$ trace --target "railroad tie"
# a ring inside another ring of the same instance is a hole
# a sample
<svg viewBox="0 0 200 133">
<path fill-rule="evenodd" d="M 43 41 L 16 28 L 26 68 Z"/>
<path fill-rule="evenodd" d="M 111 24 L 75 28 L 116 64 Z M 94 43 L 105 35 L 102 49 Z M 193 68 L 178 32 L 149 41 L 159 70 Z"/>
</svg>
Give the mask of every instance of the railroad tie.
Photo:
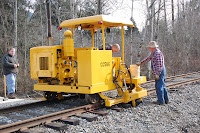
<svg viewBox="0 0 200 133">
<path fill-rule="evenodd" d="M 101 116 L 105 116 L 108 115 L 108 112 L 102 111 L 88 111 L 91 113 L 97 114 Z"/>
<path fill-rule="evenodd" d="M 45 124 L 46 127 L 51 128 L 57 130 L 66 130 L 67 129 L 67 125 L 62 123 L 54 123 L 53 122 Z"/>
<path fill-rule="evenodd" d="M 77 119 L 73 119 L 67 118 L 65 119 L 60 119 L 59 121 L 63 122 L 67 124 L 74 125 L 79 125 L 79 122 L 81 122 Z"/>
<path fill-rule="evenodd" d="M 29 129 L 22 131 L 19 132 L 22 133 L 44 133 L 42 132 Z"/>
<path fill-rule="evenodd" d="M 109 109 L 116 110 L 118 112 L 122 112 L 124 110 L 122 108 L 118 107 L 112 107 Z"/>
<path fill-rule="evenodd" d="M 79 114 L 81 115 L 75 115 L 78 117 L 85 119 L 90 122 L 93 121 L 97 120 L 98 118 L 95 116 L 91 116 L 83 114 Z"/>
</svg>

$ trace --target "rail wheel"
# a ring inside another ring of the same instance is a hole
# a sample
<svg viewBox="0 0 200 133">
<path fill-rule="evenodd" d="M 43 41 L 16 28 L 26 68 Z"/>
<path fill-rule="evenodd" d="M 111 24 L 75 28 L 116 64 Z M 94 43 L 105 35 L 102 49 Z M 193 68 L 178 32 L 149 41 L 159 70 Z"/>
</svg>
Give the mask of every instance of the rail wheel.
<svg viewBox="0 0 200 133">
<path fill-rule="evenodd" d="M 99 95 L 100 94 L 85 94 L 85 99 L 87 103 L 93 103 L 100 102 L 101 98 Z"/>
<path fill-rule="evenodd" d="M 141 102 L 142 104 L 142 98 L 138 99 L 132 101 L 132 106 L 135 107 L 139 105 Z"/>
<path fill-rule="evenodd" d="M 58 95 L 57 94 L 56 92 L 44 92 L 44 96 L 47 100 L 48 101 L 52 101 L 57 100 Z"/>
<path fill-rule="evenodd" d="M 79 98 L 81 99 L 85 99 L 85 94 L 79 94 Z"/>
<path fill-rule="evenodd" d="M 135 107 L 136 105 L 136 103 L 134 99 L 132 102 L 132 106 Z"/>
</svg>

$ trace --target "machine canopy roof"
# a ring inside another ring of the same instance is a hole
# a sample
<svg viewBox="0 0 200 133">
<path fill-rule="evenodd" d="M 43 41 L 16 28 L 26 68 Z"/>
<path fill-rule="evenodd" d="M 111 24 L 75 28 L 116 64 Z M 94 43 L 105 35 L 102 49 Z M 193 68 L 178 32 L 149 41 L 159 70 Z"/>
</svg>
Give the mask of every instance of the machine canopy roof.
<svg viewBox="0 0 200 133">
<path fill-rule="evenodd" d="M 106 15 L 95 15 L 97 16 L 92 16 L 80 18 L 72 19 L 63 21 L 60 25 L 61 28 L 72 28 L 70 27 L 77 28 L 79 26 L 81 26 L 82 29 L 89 29 L 93 28 L 96 29 L 100 29 L 101 27 L 101 23 L 106 27 L 104 28 L 118 27 L 123 26 L 127 26 L 134 27 L 132 22 L 129 20 L 123 19 L 125 18 L 121 19 L 123 18 L 114 17 Z"/>
</svg>

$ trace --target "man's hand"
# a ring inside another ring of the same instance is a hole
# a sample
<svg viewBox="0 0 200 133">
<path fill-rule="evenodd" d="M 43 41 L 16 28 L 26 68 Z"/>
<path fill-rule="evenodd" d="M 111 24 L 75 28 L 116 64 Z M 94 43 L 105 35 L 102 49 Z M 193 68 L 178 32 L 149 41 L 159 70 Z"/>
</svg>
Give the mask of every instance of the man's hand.
<svg viewBox="0 0 200 133">
<path fill-rule="evenodd" d="M 141 65 L 141 61 L 140 63 L 135 64 L 139 66 Z"/>
<path fill-rule="evenodd" d="M 155 80 L 159 80 L 159 75 L 156 74 L 155 76 Z"/>
<path fill-rule="evenodd" d="M 14 64 L 14 68 L 17 68 L 18 67 L 17 64 Z"/>
</svg>

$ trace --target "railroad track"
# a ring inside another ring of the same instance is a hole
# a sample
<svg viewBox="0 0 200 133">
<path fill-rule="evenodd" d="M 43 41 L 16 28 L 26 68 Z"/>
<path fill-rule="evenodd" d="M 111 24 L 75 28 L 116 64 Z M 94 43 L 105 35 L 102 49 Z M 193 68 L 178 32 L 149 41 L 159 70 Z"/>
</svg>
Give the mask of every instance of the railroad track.
<svg viewBox="0 0 200 133">
<path fill-rule="evenodd" d="M 73 122 L 77 122 L 66 118 L 70 116 L 76 116 L 80 117 L 85 118 L 91 121 L 93 119 L 95 119 L 95 117 L 90 117 L 79 115 L 85 112 L 90 112 L 103 115 L 103 113 L 95 111 L 97 109 L 101 108 L 101 104 L 97 103 L 96 104 L 92 104 L 79 107 L 78 107 L 71 109 L 61 111 L 54 113 L 49 114 L 47 115 L 41 116 L 34 118 L 18 122 L 5 125 L 1 126 L 0 127 L 0 131 L 1 133 L 12 132 L 20 131 L 21 132 L 29 132 L 28 129 L 30 127 L 37 126 L 35 125 L 45 124 L 46 126 L 58 128 L 61 130 L 64 130 L 66 126 L 65 124 L 59 124 L 53 123 L 51 122 L 57 120 L 68 123 Z"/>
<path fill-rule="evenodd" d="M 190 76 L 199 75 L 200 73 L 200 71 L 196 72 L 184 74 L 174 76 L 166 77 L 166 81 L 169 81 L 173 79 L 182 78 L 186 78 Z M 144 83 L 141 83 L 142 86 L 151 84 L 155 82 L 155 80 L 150 80 Z"/>
<path fill-rule="evenodd" d="M 0 133 L 9 132 L 14 132 L 18 131 L 23 132 L 31 132 L 29 128 L 34 126 L 42 124 L 48 127 L 53 128 L 59 130 L 64 130 L 66 127 L 66 125 L 67 124 L 71 124 L 75 125 L 79 123 L 78 120 L 74 119 L 71 119 L 68 117 L 73 116 L 80 117 L 88 120 L 89 121 L 96 120 L 97 118 L 98 117 L 87 116 L 82 113 L 88 112 L 101 115 L 105 115 L 108 113 L 104 112 L 100 112 L 96 110 L 102 108 L 101 104 L 97 103 L 95 104 L 93 104 L 81 106 L 80 107 L 72 108 L 56 112 L 47 114 L 46 115 L 38 116 L 33 118 L 20 121 L 13 123 L 0 126 Z M 199 81 L 200 79 L 200 72 L 194 72 L 196 73 L 192 73 L 179 75 L 177 77 L 173 76 L 167 78 L 166 77 L 167 81 L 174 79 L 180 78 L 181 79 L 180 81 L 176 82 L 170 82 L 165 86 L 169 89 L 170 88 L 174 88 L 183 85 L 188 84 Z M 12 106 L 10 111 L 9 108 L 4 109 L 0 109 L 0 113 L 4 113 L 8 111 L 8 110 L 11 112 L 15 110 L 17 108 L 13 107 Z M 156 92 L 154 88 L 150 88 L 146 91 L 148 91 L 148 95 Z M 142 85 L 144 86 L 151 84 L 155 82 L 153 79 L 152 81 L 149 81 L 145 84 Z M 18 108 L 22 109 L 26 109 L 29 105 L 22 105 L 24 107 L 19 107 L 18 105 Z M 62 123 L 55 123 L 54 121 L 58 121 L 58 120 L 62 122 Z M 191 76 L 193 77 L 191 80 Z M 17 111 L 15 112 L 19 112 L 21 111 Z M 63 123 L 67 123 L 64 125 Z M 184 78 L 184 80 L 182 79 L 181 78 Z M 30 105 L 30 106 L 34 106 L 32 105 Z M 196 75 L 198 76 L 193 76 Z"/>
<path fill-rule="evenodd" d="M 177 87 L 188 84 L 193 83 L 199 81 L 200 81 L 200 77 L 199 77 L 197 78 L 196 78 L 189 80 L 182 81 L 174 83 L 168 84 L 166 86 L 167 89 L 169 89 Z M 151 89 L 149 89 L 147 90 L 148 94 L 149 95 L 156 92 L 154 91 L 157 89 L 153 88 Z"/>
<path fill-rule="evenodd" d="M 65 101 L 68 100 L 73 99 L 75 100 L 79 98 L 79 96 L 77 95 L 69 95 L 71 96 L 66 96 L 64 99 L 57 101 L 50 102 L 42 100 L 43 101 L 39 101 L 25 104 L 15 106 L 3 108 L 0 108 L 0 114 L 13 112 L 18 111 L 22 111 L 26 109 L 29 109 L 38 107 L 51 105 L 52 103 L 56 103 L 61 101 Z"/>
<path fill-rule="evenodd" d="M 48 102 L 44 101 L 39 101 L 31 103 L 15 106 L 3 108 L 0 108 L 0 114 L 12 112 L 16 110 L 21 110 L 26 109 L 33 108 L 37 106 L 42 106 L 46 104 Z"/>
</svg>

